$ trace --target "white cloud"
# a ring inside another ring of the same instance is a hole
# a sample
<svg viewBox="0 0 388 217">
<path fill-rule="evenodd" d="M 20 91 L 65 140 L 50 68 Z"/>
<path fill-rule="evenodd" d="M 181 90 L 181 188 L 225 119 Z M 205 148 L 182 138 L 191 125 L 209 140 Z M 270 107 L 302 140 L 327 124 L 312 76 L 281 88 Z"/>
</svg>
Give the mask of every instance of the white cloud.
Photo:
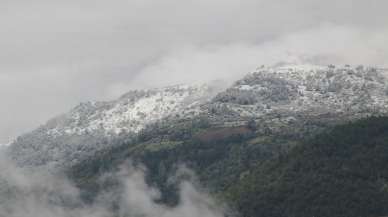
<svg viewBox="0 0 388 217">
<path fill-rule="evenodd" d="M 223 217 L 225 213 L 223 208 L 219 206 L 207 195 L 199 191 L 188 181 L 181 182 L 180 189 L 180 201 L 177 206 L 171 207 L 155 202 L 160 196 L 159 190 L 146 184 L 144 169 L 124 165 L 118 173 L 105 174 L 107 178 L 118 180 L 119 184 L 122 188 L 118 191 L 104 189 L 92 204 L 85 204 L 80 198 L 80 190 L 73 185 L 67 178 L 61 175 L 51 173 L 35 168 L 24 169 L 16 166 L 11 162 L 1 155 L 0 160 L 0 216 L 15 217 L 28 217 L 32 216 L 49 217 L 55 216 L 60 217 L 106 217 L 121 216 L 167 217 Z M 117 210 L 111 210 L 112 202 L 116 202 Z"/>
<path fill-rule="evenodd" d="M 117 93 L 123 92 L 125 88 L 132 87 L 140 88 L 145 87 L 161 86 L 181 82 L 204 82 L 209 80 L 226 79 L 237 79 L 254 70 L 261 65 L 273 65 L 281 61 L 300 64 L 307 63 L 324 65 L 335 64 L 363 64 L 381 66 L 388 66 L 388 39 L 381 36 L 388 36 L 388 28 L 383 30 L 371 30 L 365 31 L 350 27 L 339 26 L 330 24 L 325 24 L 318 27 L 292 33 L 274 40 L 258 44 L 237 43 L 224 45 L 199 47 L 190 46 L 177 50 L 173 51 L 146 67 L 132 80 L 126 83 L 116 83 L 114 87 Z"/>
<path fill-rule="evenodd" d="M 236 0 L 169 0 L 165 1 L 145 0 L 92 1 L 88 0 L 53 1 L 43 0 L 30 1 L 24 0 L 17 1 L 4 0 L 0 2 L 0 100 L 0 142 L 6 142 L 13 137 L 42 123 L 54 115 L 67 110 L 80 101 L 110 98 L 129 89 L 189 81 L 199 81 L 221 77 L 236 76 L 251 70 L 257 65 L 288 57 L 285 53 L 301 53 L 309 60 L 324 54 L 325 59 L 350 63 L 385 64 L 387 53 L 386 45 L 388 18 L 386 1 L 376 0 L 367 1 L 361 0 L 326 1 L 316 0 L 248 0 L 244 1 Z"/>
</svg>

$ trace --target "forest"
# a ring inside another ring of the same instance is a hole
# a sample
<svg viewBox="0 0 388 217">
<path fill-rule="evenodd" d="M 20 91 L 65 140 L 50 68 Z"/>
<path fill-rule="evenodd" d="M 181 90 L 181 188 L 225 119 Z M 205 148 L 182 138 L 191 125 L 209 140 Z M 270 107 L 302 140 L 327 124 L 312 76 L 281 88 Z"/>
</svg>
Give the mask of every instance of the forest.
<svg viewBox="0 0 388 217">
<path fill-rule="evenodd" d="M 244 216 L 288 217 L 329 216 L 337 217 L 354 216 L 363 216 L 378 217 L 388 214 L 388 170 L 386 166 L 388 162 L 388 117 L 370 117 L 364 119 L 327 128 L 312 136 L 300 137 L 291 137 L 287 135 L 273 134 L 264 135 L 258 132 L 252 122 L 246 126 L 217 128 L 211 126 L 204 120 L 200 120 L 182 123 L 179 127 L 170 128 L 161 126 L 146 130 L 135 140 L 119 145 L 114 148 L 100 152 L 97 156 L 76 165 L 68 171 L 73 180 L 82 190 L 83 200 L 92 202 L 96 194 L 103 188 L 115 188 L 115 181 L 101 185 L 97 178 L 107 171 L 115 170 L 128 159 L 147 168 L 147 181 L 161 190 L 162 196 L 159 202 L 173 207 L 178 202 L 177 183 L 172 183 L 168 180 L 182 165 L 194 171 L 201 186 L 221 202 L 226 204 L 239 215 Z"/>
</svg>

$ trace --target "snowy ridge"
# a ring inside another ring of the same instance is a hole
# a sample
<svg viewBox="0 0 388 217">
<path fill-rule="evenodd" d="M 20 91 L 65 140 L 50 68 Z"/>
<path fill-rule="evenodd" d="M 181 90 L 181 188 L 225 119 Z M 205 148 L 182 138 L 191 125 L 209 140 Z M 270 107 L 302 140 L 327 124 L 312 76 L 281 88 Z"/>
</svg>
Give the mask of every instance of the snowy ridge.
<svg viewBox="0 0 388 217">
<path fill-rule="evenodd" d="M 179 85 L 155 89 L 131 91 L 116 100 L 107 102 L 89 102 L 80 104 L 68 113 L 53 119 L 41 127 L 27 134 L 21 136 L 8 147 L 9 153 L 20 165 L 33 165 L 55 167 L 60 167 L 72 165 L 87 156 L 91 156 L 97 151 L 121 142 L 149 126 L 156 122 L 177 123 L 174 121 L 189 120 L 195 118 L 199 115 L 208 119 L 211 124 L 218 126 L 231 126 L 242 125 L 253 119 L 260 123 L 264 123 L 272 130 L 282 131 L 281 126 L 288 126 L 290 122 L 296 122 L 300 120 L 329 117 L 323 121 L 346 118 L 355 119 L 369 115 L 388 115 L 388 71 L 371 67 L 356 67 L 346 66 L 342 67 L 288 64 L 271 67 L 261 67 L 237 81 L 225 91 L 210 85 L 191 86 L 187 85 Z"/>
<path fill-rule="evenodd" d="M 146 126 L 146 125 L 170 116 L 174 116 L 178 118 L 185 118 L 194 116 L 199 113 L 199 106 L 211 98 L 212 94 L 212 89 L 206 85 L 193 86 L 185 85 L 177 85 L 164 88 L 153 89 L 144 91 L 132 91 L 124 95 L 117 100 L 111 102 L 99 103 L 94 102 L 84 103 L 72 110 L 65 118 L 64 125 L 56 124 L 46 132 L 50 135 L 55 136 L 66 134 L 74 134 L 81 135 L 85 133 L 91 133 L 95 131 L 103 131 L 109 134 L 118 134 L 128 132 L 138 132 Z"/>
<path fill-rule="evenodd" d="M 382 113 L 384 114 L 388 112 L 388 83 L 386 70 L 369 67 L 364 67 L 360 66 L 356 67 L 347 66 L 343 67 L 327 66 L 303 65 L 287 65 L 275 67 L 260 67 L 254 72 L 249 74 L 224 92 L 220 93 L 215 99 L 215 103 L 220 107 L 226 108 L 239 117 L 260 117 L 269 113 L 300 112 L 307 111 L 313 114 L 338 113 Z"/>
<path fill-rule="evenodd" d="M 356 67 L 346 66 L 342 67 L 313 65 L 309 64 L 279 64 L 271 67 L 260 67 L 254 72 L 250 73 L 225 91 L 221 91 L 209 85 L 178 85 L 155 89 L 130 91 L 118 99 L 110 102 L 92 102 L 82 103 L 67 114 L 51 120 L 46 126 L 47 134 L 54 137 L 65 135 L 80 135 L 98 132 L 110 135 L 116 135 L 129 132 L 136 133 L 148 125 L 160 120 L 173 118 L 178 119 L 188 119 L 201 114 L 208 114 L 216 108 L 222 107 L 224 113 L 228 111 L 239 117 L 258 117 L 272 112 L 313 110 L 317 113 L 334 112 L 367 112 L 372 110 L 378 112 L 386 112 L 388 108 L 388 99 L 387 70 L 360 66 Z"/>
</svg>

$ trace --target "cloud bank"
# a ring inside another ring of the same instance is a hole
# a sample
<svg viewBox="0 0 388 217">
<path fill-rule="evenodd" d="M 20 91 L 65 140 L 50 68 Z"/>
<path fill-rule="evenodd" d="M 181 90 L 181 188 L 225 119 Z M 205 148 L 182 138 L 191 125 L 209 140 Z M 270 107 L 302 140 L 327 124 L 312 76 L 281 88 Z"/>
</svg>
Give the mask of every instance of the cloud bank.
<svg viewBox="0 0 388 217">
<path fill-rule="evenodd" d="M 315 0 L 248 0 L 244 1 L 234 0 L 168 0 L 164 1 L 150 0 L 120 0 L 112 2 L 104 1 L 79 0 L 59 1 L 37 0 L 33 2 L 25 0 L 16 1 L 4 0 L 0 2 L 0 100 L 0 143 L 5 143 L 14 137 L 43 123 L 49 118 L 69 109 L 81 101 L 111 99 L 131 89 L 153 87 L 179 83 L 200 82 L 222 78 L 227 79 L 237 78 L 263 64 L 268 65 L 280 61 L 310 62 L 324 64 L 334 63 L 343 64 L 363 64 L 387 66 L 388 15 L 386 11 L 388 5 L 387 1 L 375 0 L 368 1 L 360 0 L 327 1 Z"/>
</svg>

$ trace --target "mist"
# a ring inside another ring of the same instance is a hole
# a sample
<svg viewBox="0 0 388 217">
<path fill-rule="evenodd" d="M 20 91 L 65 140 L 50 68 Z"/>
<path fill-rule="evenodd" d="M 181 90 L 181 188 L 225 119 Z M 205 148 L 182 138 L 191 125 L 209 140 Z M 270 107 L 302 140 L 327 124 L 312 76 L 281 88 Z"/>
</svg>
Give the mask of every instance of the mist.
<svg viewBox="0 0 388 217">
<path fill-rule="evenodd" d="M 79 189 L 65 176 L 57 173 L 57 174 L 36 168 L 23 168 L 15 166 L 13 162 L 2 156 L 0 160 L 0 192 L 1 196 L 0 207 L 0 216 L 15 217 L 29 217 L 33 216 L 48 217 L 56 216 L 61 217 L 111 217 L 116 216 L 171 217 L 224 217 L 226 212 L 225 206 L 215 202 L 209 195 L 199 190 L 192 184 L 192 180 L 181 180 L 179 183 L 179 190 L 180 200 L 177 206 L 172 207 L 155 202 L 160 198 L 161 194 L 159 190 L 148 185 L 145 180 L 146 169 L 140 166 L 134 167 L 131 163 L 124 164 L 118 172 L 102 175 L 101 182 L 107 179 L 118 181 L 119 190 L 116 188 L 106 189 L 98 195 L 93 203 L 85 203 L 81 198 Z M 187 173 L 187 168 L 182 170 Z"/>
<path fill-rule="evenodd" d="M 0 5 L 0 48 L 0 96 L 2 100 L 0 108 L 0 144 L 7 143 L 17 136 L 36 127 L 56 115 L 65 112 L 80 102 L 92 100 L 108 100 L 113 99 L 130 90 L 157 87 L 180 83 L 198 83 L 221 79 L 226 80 L 234 80 L 264 64 L 269 65 L 279 62 L 289 62 L 323 64 L 362 64 L 386 67 L 388 54 L 387 44 L 388 28 L 387 2 L 378 0 L 310 1 L 251 0 L 243 1 L 232 0 L 228 1 L 212 0 L 208 1 L 176 0 L 161 1 L 151 0 L 121 0 L 113 2 L 84 0 L 56 1 L 39 0 L 32 2 L 24 0 L 17 1 L 1 0 Z"/>
</svg>

